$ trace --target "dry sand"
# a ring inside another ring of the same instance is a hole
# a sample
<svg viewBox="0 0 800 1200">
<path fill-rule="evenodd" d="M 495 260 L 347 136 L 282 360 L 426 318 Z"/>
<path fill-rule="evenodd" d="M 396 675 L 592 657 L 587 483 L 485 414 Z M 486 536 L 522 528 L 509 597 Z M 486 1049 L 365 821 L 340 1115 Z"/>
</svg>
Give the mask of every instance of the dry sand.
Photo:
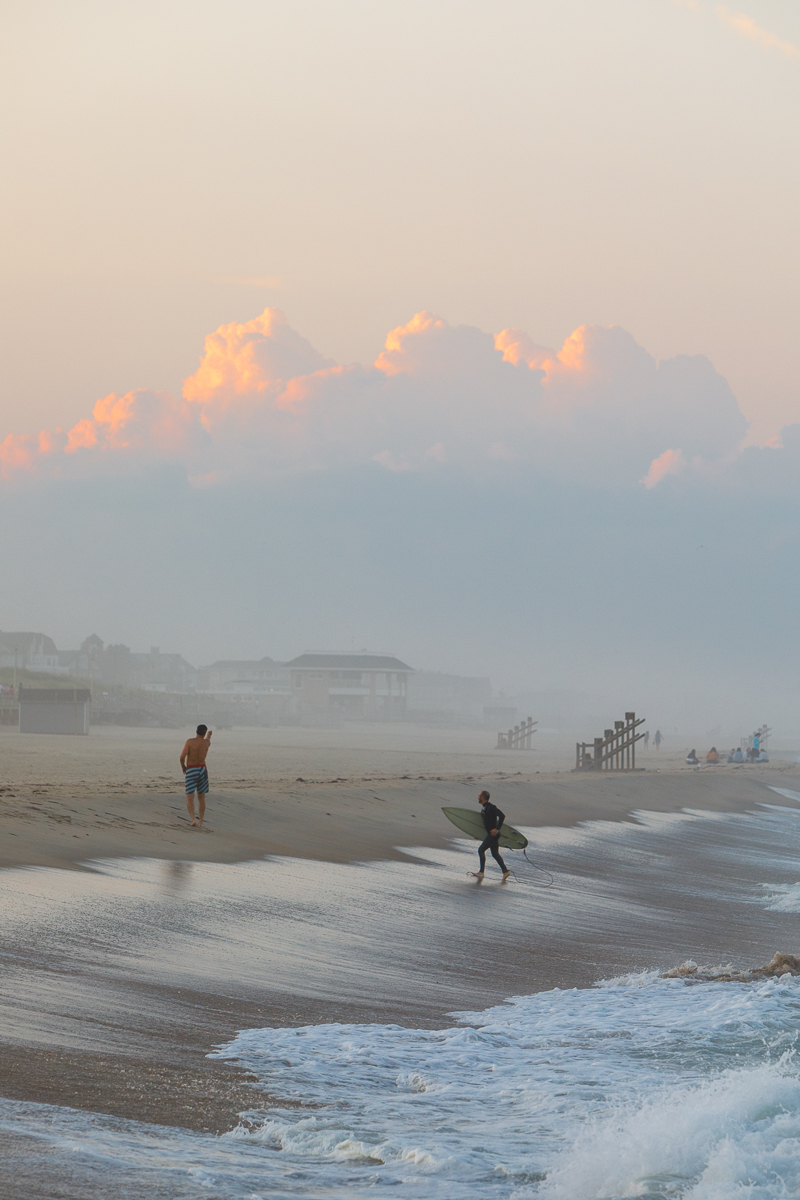
<svg viewBox="0 0 800 1200">
<path fill-rule="evenodd" d="M 682 753 L 639 756 L 646 770 L 628 775 L 576 774 L 570 770 L 572 743 L 548 739 L 532 752 L 496 751 L 490 734 L 481 730 L 451 731 L 404 725 L 361 725 L 332 730 L 280 729 L 221 731 L 215 736 L 209 757 L 211 792 L 203 832 L 189 826 L 178 759 L 184 738 L 173 731 L 97 727 L 87 738 L 26 735 L 0 729 L 0 866 L 31 865 L 68 866 L 99 858 L 138 856 L 232 862 L 278 853 L 345 861 L 394 857 L 397 844 L 443 845 L 452 832 L 439 812 L 442 805 L 474 806 L 478 790 L 487 787 L 510 818 L 524 825 L 566 825 L 597 818 L 624 819 L 632 810 L 673 811 L 684 807 L 742 811 L 753 804 L 765 786 L 797 770 L 794 762 L 757 767 L 716 767 L 696 772 L 684 766 Z"/>
<path fill-rule="evenodd" d="M 211 786 L 205 831 L 189 828 L 177 759 L 184 738 L 173 731 L 95 728 L 88 738 L 30 737 L 0 730 L 0 866 L 80 867 L 92 860 L 131 857 L 231 863 L 284 854 L 336 863 L 402 859 L 401 846 L 447 847 L 454 832 L 441 815 L 441 805 L 474 806 L 478 790 L 486 786 L 512 822 L 527 826 L 564 826 L 591 819 L 626 820 L 636 810 L 667 812 L 688 808 L 745 813 L 764 801 L 783 803 L 767 786 L 800 788 L 797 764 L 690 771 L 678 757 L 650 752 L 643 773 L 599 776 L 571 773 L 572 745 L 543 737 L 534 753 L 495 751 L 491 734 L 479 731 L 454 732 L 402 726 L 364 726 L 330 730 L 224 730 L 215 737 L 209 758 Z M 103 1025 L 89 999 L 80 1037 L 73 1017 L 54 1015 L 46 1033 L 17 1033 L 0 1048 L 0 1095 L 63 1104 L 139 1119 L 213 1130 L 232 1126 L 236 1113 L 253 1104 L 247 1076 L 205 1056 L 210 1048 L 246 1026 L 326 1020 L 403 1020 L 430 1025 L 443 1019 L 445 1007 L 410 1005 L 394 1012 L 331 993 L 323 1001 L 290 995 L 244 998 L 151 985 L 123 974 L 114 980 L 113 1011 Z M 488 944 L 463 942 L 464 964 L 477 954 L 491 1000 L 524 986 L 528 969 L 505 950 L 499 958 Z M 586 944 L 566 932 L 550 952 L 539 986 L 586 984 Z M 69 954 L 57 964 L 32 963 L 28 949 L 6 944 L 5 951 L 30 974 L 30 1011 L 36 1007 L 37 978 L 56 968 L 64 991 L 63 1014 L 74 1013 L 79 988 L 88 985 L 78 966 L 71 977 Z M 619 931 L 616 961 L 626 962 L 626 932 Z M 681 919 L 696 920 L 689 904 Z"/>
</svg>

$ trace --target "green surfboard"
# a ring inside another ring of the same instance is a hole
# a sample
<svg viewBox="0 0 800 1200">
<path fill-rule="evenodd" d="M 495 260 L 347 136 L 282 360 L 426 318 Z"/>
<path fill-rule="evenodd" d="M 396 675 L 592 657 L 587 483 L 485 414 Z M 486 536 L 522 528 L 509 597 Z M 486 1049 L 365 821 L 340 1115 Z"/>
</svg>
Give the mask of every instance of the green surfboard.
<svg viewBox="0 0 800 1200">
<path fill-rule="evenodd" d="M 486 830 L 483 823 L 482 814 L 473 810 L 454 807 L 442 807 L 443 814 L 458 828 L 480 842 L 486 837 Z M 499 846 L 522 851 L 528 844 L 528 839 L 515 828 L 504 821 L 499 836 Z"/>
</svg>

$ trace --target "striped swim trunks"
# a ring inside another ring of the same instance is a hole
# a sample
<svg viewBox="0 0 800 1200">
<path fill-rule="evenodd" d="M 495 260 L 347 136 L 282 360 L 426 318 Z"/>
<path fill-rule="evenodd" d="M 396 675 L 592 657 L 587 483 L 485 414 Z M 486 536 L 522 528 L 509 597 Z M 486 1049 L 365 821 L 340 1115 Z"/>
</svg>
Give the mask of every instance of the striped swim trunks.
<svg viewBox="0 0 800 1200">
<path fill-rule="evenodd" d="M 206 764 L 200 766 L 188 767 L 185 774 L 185 791 L 188 796 L 196 792 L 200 794 L 208 794 L 209 790 L 209 779 Z"/>
</svg>

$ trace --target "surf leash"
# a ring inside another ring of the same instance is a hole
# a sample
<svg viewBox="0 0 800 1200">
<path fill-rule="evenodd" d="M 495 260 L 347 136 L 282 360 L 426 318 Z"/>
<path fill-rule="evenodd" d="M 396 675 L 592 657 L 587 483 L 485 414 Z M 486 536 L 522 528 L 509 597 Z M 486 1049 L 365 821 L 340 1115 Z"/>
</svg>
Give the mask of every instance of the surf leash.
<svg viewBox="0 0 800 1200">
<path fill-rule="evenodd" d="M 542 886 L 549 887 L 553 886 L 554 878 L 550 872 L 540 866 L 528 857 L 526 847 L 523 851 L 524 858 L 533 871 L 537 872 L 547 879 L 541 879 Z"/>
</svg>

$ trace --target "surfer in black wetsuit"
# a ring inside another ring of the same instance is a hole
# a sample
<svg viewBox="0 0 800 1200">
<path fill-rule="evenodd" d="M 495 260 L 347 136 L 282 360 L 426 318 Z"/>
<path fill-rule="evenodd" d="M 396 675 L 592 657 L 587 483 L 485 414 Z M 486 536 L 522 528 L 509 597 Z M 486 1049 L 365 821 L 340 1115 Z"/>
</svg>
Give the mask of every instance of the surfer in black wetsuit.
<svg viewBox="0 0 800 1200">
<path fill-rule="evenodd" d="M 474 876 L 479 880 L 483 880 L 485 871 L 485 859 L 487 848 L 503 872 L 503 883 L 509 879 L 510 872 L 499 852 L 499 835 L 505 816 L 495 805 L 490 802 L 490 792 L 482 791 L 479 796 L 479 802 L 482 807 L 482 818 L 487 836 L 479 847 L 480 870 Z"/>
</svg>

